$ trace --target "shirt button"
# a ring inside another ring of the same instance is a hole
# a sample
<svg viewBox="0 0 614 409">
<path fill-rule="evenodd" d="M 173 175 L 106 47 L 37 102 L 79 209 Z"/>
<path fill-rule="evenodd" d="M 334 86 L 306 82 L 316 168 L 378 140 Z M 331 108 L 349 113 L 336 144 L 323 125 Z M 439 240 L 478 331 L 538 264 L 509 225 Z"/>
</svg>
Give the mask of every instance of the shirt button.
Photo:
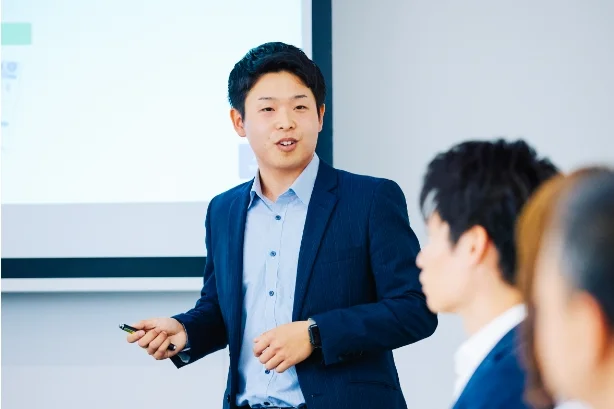
<svg viewBox="0 0 614 409">
<path fill-rule="evenodd" d="M 270 254 L 271 257 L 275 257 L 277 253 L 275 251 L 271 251 Z"/>
<path fill-rule="evenodd" d="M 269 295 L 272 296 L 275 294 L 274 291 L 269 291 Z"/>
<path fill-rule="evenodd" d="M 275 218 L 275 220 L 279 221 L 280 219 L 281 221 L 281 216 L 280 215 L 276 215 Z"/>
<path fill-rule="evenodd" d="M 270 374 L 270 370 L 266 369 L 268 370 L 265 370 L 265 374 Z"/>
</svg>

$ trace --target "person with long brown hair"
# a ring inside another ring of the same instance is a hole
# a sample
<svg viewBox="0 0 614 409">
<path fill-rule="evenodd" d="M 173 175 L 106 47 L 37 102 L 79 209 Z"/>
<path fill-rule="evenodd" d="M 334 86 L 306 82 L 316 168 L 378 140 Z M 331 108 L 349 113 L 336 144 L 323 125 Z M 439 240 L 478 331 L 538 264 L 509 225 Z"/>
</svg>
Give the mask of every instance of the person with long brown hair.
<svg viewBox="0 0 614 409">
<path fill-rule="evenodd" d="M 581 400 L 594 409 L 614 409 L 614 171 L 605 171 L 583 177 L 562 193 L 544 230 L 542 243 L 536 259 L 534 285 L 532 297 L 535 307 L 535 349 L 545 386 L 553 395 Z"/>
<path fill-rule="evenodd" d="M 543 381 L 539 361 L 535 351 L 534 332 L 535 310 L 534 305 L 531 301 L 535 269 L 535 264 L 542 242 L 544 230 L 552 218 L 552 214 L 564 191 L 588 176 L 610 171 L 606 168 L 600 167 L 583 167 L 567 175 L 559 175 L 551 179 L 542 185 L 527 202 L 518 219 L 516 236 L 518 264 L 518 285 L 522 291 L 527 304 L 527 317 L 521 326 L 521 333 L 524 339 L 524 361 L 527 371 L 527 379 L 526 398 L 537 409 L 550 409 L 555 407 L 556 401 L 545 387 Z M 584 404 L 573 402 L 563 402 L 556 405 L 557 409 L 587 408 Z"/>
</svg>

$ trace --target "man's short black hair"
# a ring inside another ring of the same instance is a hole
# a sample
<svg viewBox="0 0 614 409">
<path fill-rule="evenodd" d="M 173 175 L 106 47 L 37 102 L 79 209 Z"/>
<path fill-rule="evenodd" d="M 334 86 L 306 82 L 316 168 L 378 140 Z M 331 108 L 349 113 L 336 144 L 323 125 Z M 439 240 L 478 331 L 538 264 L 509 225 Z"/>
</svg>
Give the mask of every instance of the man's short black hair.
<svg viewBox="0 0 614 409">
<path fill-rule="evenodd" d="M 268 73 L 275 73 L 284 71 L 292 74 L 299 78 L 313 93 L 318 109 L 324 104 L 326 93 L 326 84 L 322 73 L 317 65 L 299 48 L 280 42 L 268 42 L 252 49 L 235 65 L 229 76 L 228 83 L 228 97 L 231 107 L 236 108 L 243 118 L 245 111 L 245 100 L 248 93 L 261 76 Z"/>
<path fill-rule="evenodd" d="M 557 207 L 557 219 L 555 223 L 561 228 L 555 232 L 560 234 L 562 245 L 561 268 L 573 287 L 586 291 L 596 299 L 608 321 L 610 328 L 614 331 L 614 171 L 608 171 L 586 177 L 574 185 Z"/>
<path fill-rule="evenodd" d="M 498 251 L 499 257 L 499 266 L 506 282 L 515 286 L 516 255 L 514 239 L 517 217 L 525 203 L 540 184 L 558 173 L 558 169 L 547 159 L 537 157 L 536 151 L 523 140 L 509 141 L 500 139 L 493 141 L 468 141 L 455 145 L 448 151 L 438 154 L 429 164 L 424 178 L 420 199 L 420 205 L 424 218 L 428 219 L 434 211 L 450 226 L 450 241 L 455 245 L 463 233 L 476 225 L 484 228 Z"/>
</svg>

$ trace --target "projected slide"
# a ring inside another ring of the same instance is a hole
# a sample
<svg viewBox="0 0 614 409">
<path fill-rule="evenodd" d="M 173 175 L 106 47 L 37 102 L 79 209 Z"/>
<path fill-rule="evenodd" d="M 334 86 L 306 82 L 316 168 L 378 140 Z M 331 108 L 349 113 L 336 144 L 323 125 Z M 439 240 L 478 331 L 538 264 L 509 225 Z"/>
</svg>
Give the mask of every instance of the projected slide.
<svg viewBox="0 0 614 409">
<path fill-rule="evenodd" d="M 2 23 L 2 51 L 3 56 L 1 64 L 1 79 L 2 83 L 1 106 L 1 116 L 2 150 L 3 152 L 10 147 L 13 140 L 12 134 L 14 130 L 18 126 L 15 117 L 15 110 L 19 95 L 20 88 L 19 83 L 21 79 L 23 64 L 27 59 L 27 55 L 28 49 L 31 43 L 31 25 L 27 23 Z"/>
<path fill-rule="evenodd" d="M 252 47 L 271 41 L 281 41 L 301 47 L 311 57 L 311 2 L 307 0 L 226 0 L 222 1 L 116 0 L 96 1 L 68 0 L 2 0 L 2 102 L 1 107 L 2 259 L 122 257 L 198 257 L 206 255 L 204 223 L 208 203 L 214 196 L 253 177 L 257 167 L 250 147 L 232 129 L 227 98 L 227 78 L 235 63 Z"/>
<path fill-rule="evenodd" d="M 301 0 L 149 1 L 5 0 L 2 6 L 2 204 L 60 204 L 206 202 L 217 194 L 252 177 L 255 170 L 255 161 L 246 141 L 237 136 L 231 126 L 227 96 L 227 77 L 235 62 L 252 47 L 267 41 L 282 41 L 304 47 L 302 5 Z"/>
</svg>

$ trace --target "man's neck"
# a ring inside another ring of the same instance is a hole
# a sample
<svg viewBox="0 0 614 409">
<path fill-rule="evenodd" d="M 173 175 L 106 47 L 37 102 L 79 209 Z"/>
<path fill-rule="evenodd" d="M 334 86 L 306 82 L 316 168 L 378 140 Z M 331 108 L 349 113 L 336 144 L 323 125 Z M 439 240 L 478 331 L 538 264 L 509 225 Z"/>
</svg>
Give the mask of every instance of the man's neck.
<svg viewBox="0 0 614 409">
<path fill-rule="evenodd" d="M 263 195 L 274 202 L 284 193 L 288 190 L 309 164 L 309 162 L 296 169 L 286 170 L 260 168 L 259 173 L 261 188 Z"/>
<path fill-rule="evenodd" d="M 487 325 L 502 314 L 511 308 L 522 303 L 522 296 L 520 292 L 510 287 L 511 288 L 499 288 L 498 290 L 476 295 L 472 301 L 465 307 L 458 311 L 463 321 L 466 333 L 471 336 Z"/>
</svg>

